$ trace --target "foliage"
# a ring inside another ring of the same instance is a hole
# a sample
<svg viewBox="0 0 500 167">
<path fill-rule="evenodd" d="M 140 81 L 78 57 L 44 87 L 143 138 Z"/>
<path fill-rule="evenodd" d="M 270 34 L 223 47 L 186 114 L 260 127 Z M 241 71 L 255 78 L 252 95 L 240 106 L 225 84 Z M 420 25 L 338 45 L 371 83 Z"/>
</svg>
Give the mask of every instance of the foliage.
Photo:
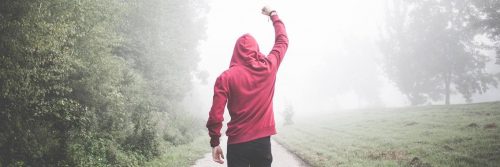
<svg viewBox="0 0 500 167">
<path fill-rule="evenodd" d="M 500 65 L 500 11 L 497 9 L 500 9 L 500 1 L 494 0 L 475 0 L 471 1 L 467 1 L 467 11 L 470 15 L 471 25 L 472 29 L 478 32 L 478 33 L 482 33 L 486 34 L 489 39 L 493 42 L 492 46 L 496 48 L 497 59 L 496 63 Z"/>
<path fill-rule="evenodd" d="M 474 39 L 477 31 L 472 31 L 471 14 L 463 7 L 465 2 L 426 0 L 428 1 L 409 1 L 395 0 L 387 15 L 387 23 L 380 42 L 380 47 L 385 57 L 384 68 L 390 79 L 393 80 L 402 93 L 406 95 L 413 105 L 424 104 L 430 100 L 434 101 L 441 100 L 445 95 L 445 103 L 449 104 L 451 93 L 459 93 L 468 102 L 472 102 L 472 95 L 485 93 L 492 86 L 498 86 L 493 74 L 485 73 L 486 64 L 491 60 L 481 52 L 482 47 L 475 44 Z"/>
<path fill-rule="evenodd" d="M 21 1 L 7 0 L 0 2 L 0 165 L 1 166 L 139 166 L 169 151 L 162 149 L 161 145 L 190 143 L 196 131 L 193 127 L 194 118 L 182 114 L 183 110 L 178 105 L 190 88 L 191 73 L 195 70 L 198 59 L 196 48 L 198 40 L 203 38 L 203 18 L 199 14 L 205 12 L 206 2 L 173 0 L 167 1 L 154 0 L 148 1 L 95 0 L 75 1 L 53 0 L 49 1 L 35 0 Z M 170 135 L 177 136 L 175 140 L 163 137 L 166 131 L 180 132 Z"/>
<path fill-rule="evenodd" d="M 170 151 L 151 161 L 144 164 L 144 166 L 151 167 L 165 166 L 170 167 L 174 167 L 191 166 L 198 159 L 202 158 L 205 153 L 210 151 L 210 147 L 207 147 L 207 140 L 209 140 L 207 135 L 198 135 L 198 137 L 194 139 L 192 143 L 175 146 L 170 145 L 164 146 L 166 150 L 170 150 Z M 180 161 L 184 159 L 186 161 Z"/>
<path fill-rule="evenodd" d="M 498 166 L 500 159 L 498 152 L 500 148 L 500 128 L 496 127 L 500 122 L 500 102 L 483 103 L 460 105 L 436 106 L 355 110 L 309 114 L 297 119 L 294 125 L 281 127 L 278 134 L 274 137 L 277 141 L 313 166 L 346 166 L 350 167 L 381 166 L 450 166 L 491 167 Z"/>
</svg>

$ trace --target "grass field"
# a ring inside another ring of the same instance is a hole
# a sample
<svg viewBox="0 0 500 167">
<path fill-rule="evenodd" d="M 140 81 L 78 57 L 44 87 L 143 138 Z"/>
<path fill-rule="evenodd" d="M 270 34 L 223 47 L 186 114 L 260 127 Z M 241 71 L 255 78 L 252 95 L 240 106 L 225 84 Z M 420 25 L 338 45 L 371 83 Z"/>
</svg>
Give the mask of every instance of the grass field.
<svg viewBox="0 0 500 167">
<path fill-rule="evenodd" d="M 295 124 L 278 128 L 278 134 L 274 138 L 297 155 L 313 166 L 412 166 L 416 167 L 445 166 L 455 167 L 460 166 L 468 166 L 487 167 L 500 166 L 500 127 L 500 101 L 490 103 L 483 103 L 463 105 L 416 107 L 385 109 L 357 110 L 317 114 L 295 118 Z"/>
<path fill-rule="evenodd" d="M 197 137 L 193 142 L 186 144 L 178 146 L 172 147 L 174 146 L 165 146 L 166 153 L 160 157 L 153 160 L 144 165 L 150 167 L 188 167 L 195 164 L 194 163 L 196 160 L 203 157 L 205 153 L 210 151 L 209 139 L 207 135 L 202 135 L 204 136 Z"/>
</svg>

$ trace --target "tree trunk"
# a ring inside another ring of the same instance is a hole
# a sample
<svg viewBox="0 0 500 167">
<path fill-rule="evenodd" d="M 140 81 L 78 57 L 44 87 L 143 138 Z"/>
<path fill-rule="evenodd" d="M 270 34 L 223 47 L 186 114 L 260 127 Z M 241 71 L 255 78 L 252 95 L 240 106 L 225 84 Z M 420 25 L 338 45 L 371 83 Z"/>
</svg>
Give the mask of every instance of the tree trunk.
<svg viewBox="0 0 500 167">
<path fill-rule="evenodd" d="M 451 76 L 449 75 L 452 75 L 448 73 L 445 77 L 445 105 L 450 105 L 450 92 Z"/>
</svg>

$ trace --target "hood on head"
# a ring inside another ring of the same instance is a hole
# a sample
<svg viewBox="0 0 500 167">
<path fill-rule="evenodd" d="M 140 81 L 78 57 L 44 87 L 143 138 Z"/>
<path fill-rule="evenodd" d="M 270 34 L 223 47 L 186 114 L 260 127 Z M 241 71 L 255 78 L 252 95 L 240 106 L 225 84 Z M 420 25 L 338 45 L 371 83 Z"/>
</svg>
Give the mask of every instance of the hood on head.
<svg viewBox="0 0 500 167">
<path fill-rule="evenodd" d="M 261 63 L 264 59 L 264 55 L 260 53 L 259 47 L 257 41 L 249 34 L 245 34 L 238 38 L 238 39 L 235 45 L 233 52 L 232 58 L 230 63 L 230 67 L 232 67 L 238 65 L 249 67 L 255 69 L 265 68 Z"/>
</svg>

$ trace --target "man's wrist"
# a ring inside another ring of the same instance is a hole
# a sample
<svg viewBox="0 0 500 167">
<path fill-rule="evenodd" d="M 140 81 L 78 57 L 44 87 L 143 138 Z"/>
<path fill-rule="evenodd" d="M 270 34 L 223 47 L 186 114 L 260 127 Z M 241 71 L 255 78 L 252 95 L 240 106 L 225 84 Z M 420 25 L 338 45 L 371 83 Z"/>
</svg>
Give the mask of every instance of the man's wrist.
<svg viewBox="0 0 500 167">
<path fill-rule="evenodd" d="M 218 146 L 220 144 L 219 137 L 211 137 L 210 144 L 212 148 Z"/>
<path fill-rule="evenodd" d="M 272 10 L 269 14 L 269 16 L 271 16 L 277 15 L 277 12 L 273 10 L 273 12 Z"/>
</svg>

